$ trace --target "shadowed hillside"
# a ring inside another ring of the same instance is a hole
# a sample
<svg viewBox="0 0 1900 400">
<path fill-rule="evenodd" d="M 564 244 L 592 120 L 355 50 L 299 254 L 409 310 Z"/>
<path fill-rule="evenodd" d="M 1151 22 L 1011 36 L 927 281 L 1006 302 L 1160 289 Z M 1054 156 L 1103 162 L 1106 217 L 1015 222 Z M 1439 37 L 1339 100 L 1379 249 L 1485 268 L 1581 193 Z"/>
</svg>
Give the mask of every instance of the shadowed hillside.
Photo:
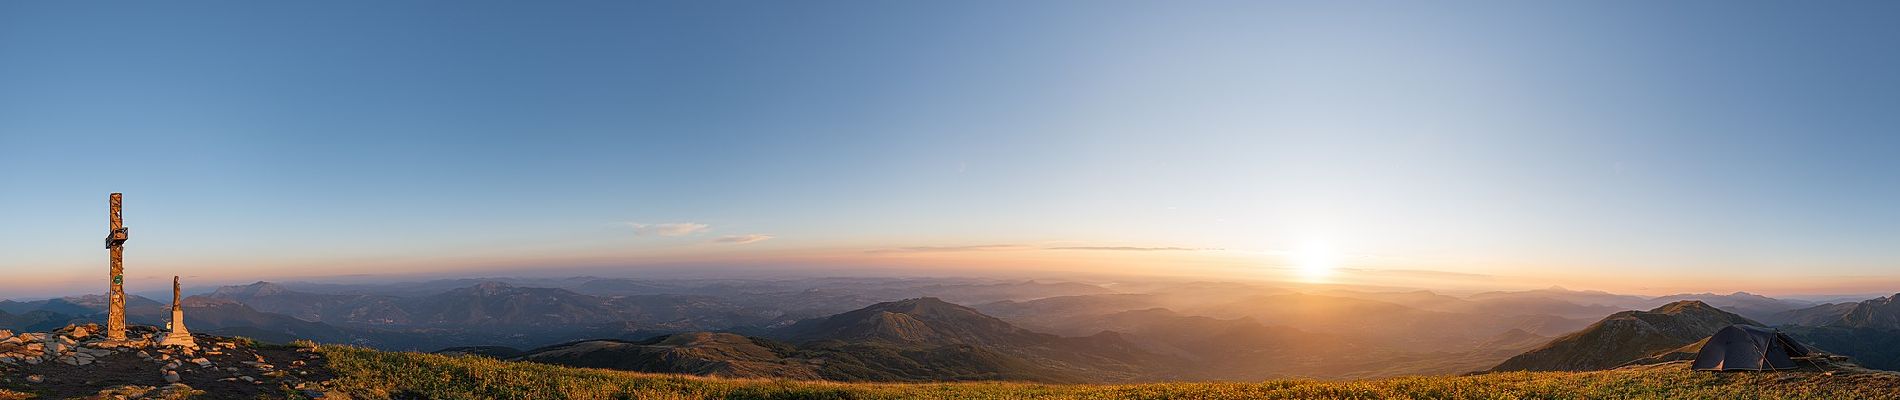
<svg viewBox="0 0 1900 400">
<path fill-rule="evenodd" d="M 695 332 L 663 336 L 640 341 L 596 340 L 575 342 L 529 351 L 513 359 L 555 364 L 652 372 L 675 372 L 735 377 L 824 379 L 862 381 L 1019 380 L 1047 382 L 1093 382 L 1127 380 L 1139 377 L 1145 368 L 1160 368 L 1179 362 L 1176 358 L 1150 353 L 1112 332 L 1082 337 L 1063 337 L 1026 330 L 973 310 L 931 297 L 883 303 L 828 317 L 806 320 L 773 334 L 791 344 L 727 333 Z"/>
<path fill-rule="evenodd" d="M 1560 337 L 1541 347 L 1511 358 L 1495 367 L 1491 371 L 1577 371 L 1615 368 L 1628 362 L 1678 348 L 1703 339 L 1723 328 L 1735 324 L 1760 325 L 1754 321 L 1717 309 L 1702 302 L 1690 300 L 1671 303 L 1649 311 L 1627 311 L 1614 314 L 1580 331 Z"/>
<path fill-rule="evenodd" d="M 321 350 L 339 377 L 335 382 L 357 398 L 522 399 L 916 399 L 1512 399 L 1654 398 L 1659 399 L 1900 399 L 1900 375 L 1849 368 L 1826 372 L 1728 373 L 1693 372 L 1680 363 L 1591 372 L 1518 372 L 1463 376 L 1412 377 L 1357 381 L 1280 380 L 1244 383 L 1163 383 L 1115 385 L 1056 385 L 994 382 L 881 384 L 715 378 L 570 368 L 549 365 L 500 361 L 487 358 L 380 352 L 350 347 L 325 346 Z"/>
</svg>

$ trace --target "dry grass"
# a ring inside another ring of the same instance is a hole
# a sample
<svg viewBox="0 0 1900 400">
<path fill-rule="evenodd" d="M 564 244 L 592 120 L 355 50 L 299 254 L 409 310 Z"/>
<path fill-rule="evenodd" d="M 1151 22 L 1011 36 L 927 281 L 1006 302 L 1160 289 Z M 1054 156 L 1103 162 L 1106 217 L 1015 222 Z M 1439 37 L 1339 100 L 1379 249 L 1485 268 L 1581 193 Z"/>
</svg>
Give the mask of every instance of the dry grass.
<svg viewBox="0 0 1900 400">
<path fill-rule="evenodd" d="M 322 346 L 343 386 L 355 394 L 366 398 L 415 397 L 439 399 L 1137 399 L 1739 399 L 1900 399 L 1900 375 L 1881 372 L 1823 373 L 1809 372 L 1761 373 L 1712 373 L 1687 371 L 1680 364 L 1642 369 L 1576 373 L 1508 373 L 1473 376 L 1412 377 L 1354 381 L 1281 380 L 1243 383 L 1196 382 L 1111 385 L 1056 385 L 996 382 L 912 384 L 849 383 L 744 379 L 728 379 L 573 368 L 499 361 L 485 358 L 382 352 L 350 347 Z"/>
</svg>

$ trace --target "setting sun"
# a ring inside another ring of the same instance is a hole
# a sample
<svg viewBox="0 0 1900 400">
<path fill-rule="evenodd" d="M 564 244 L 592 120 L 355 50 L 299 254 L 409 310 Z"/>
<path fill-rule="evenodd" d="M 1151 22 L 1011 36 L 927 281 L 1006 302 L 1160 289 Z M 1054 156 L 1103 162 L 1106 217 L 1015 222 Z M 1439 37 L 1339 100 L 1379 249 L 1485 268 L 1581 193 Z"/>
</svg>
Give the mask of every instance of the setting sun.
<svg viewBox="0 0 1900 400">
<path fill-rule="evenodd" d="M 1298 253 L 1294 254 L 1295 267 L 1301 280 L 1309 282 L 1322 282 L 1332 275 L 1337 267 L 1338 258 L 1330 246 L 1317 242 L 1309 243 L 1302 247 Z"/>
</svg>

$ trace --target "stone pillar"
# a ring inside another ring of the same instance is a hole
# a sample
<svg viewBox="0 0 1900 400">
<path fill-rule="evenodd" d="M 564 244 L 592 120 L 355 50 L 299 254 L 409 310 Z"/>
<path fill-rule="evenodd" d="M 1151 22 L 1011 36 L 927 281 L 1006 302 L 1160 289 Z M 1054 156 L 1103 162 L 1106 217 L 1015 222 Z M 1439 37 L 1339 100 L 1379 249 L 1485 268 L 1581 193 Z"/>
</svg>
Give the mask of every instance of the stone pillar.
<svg viewBox="0 0 1900 400">
<path fill-rule="evenodd" d="M 198 348 L 194 340 L 185 325 L 182 307 L 182 300 L 179 277 L 174 276 L 174 298 L 171 309 L 172 317 L 167 327 L 168 333 L 160 342 L 160 346 L 176 346 L 188 348 Z"/>
<path fill-rule="evenodd" d="M 123 244 L 129 236 L 128 231 L 123 225 L 121 213 L 122 193 L 111 193 L 109 197 L 109 231 L 106 241 L 106 247 L 110 250 L 109 273 L 108 314 L 106 328 L 107 340 L 114 342 L 122 342 L 126 340 L 125 303 L 125 295 L 123 289 Z"/>
</svg>

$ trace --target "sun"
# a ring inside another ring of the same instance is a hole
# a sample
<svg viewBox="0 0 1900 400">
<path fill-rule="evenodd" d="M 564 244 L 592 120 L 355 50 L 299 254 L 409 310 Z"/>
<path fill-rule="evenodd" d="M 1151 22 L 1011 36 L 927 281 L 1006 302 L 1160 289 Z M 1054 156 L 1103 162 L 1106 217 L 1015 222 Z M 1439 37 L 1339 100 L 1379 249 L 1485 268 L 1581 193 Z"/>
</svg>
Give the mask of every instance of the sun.
<svg viewBox="0 0 1900 400">
<path fill-rule="evenodd" d="M 1325 282 L 1337 269 L 1338 257 L 1331 247 L 1323 243 L 1313 242 L 1304 245 L 1294 256 L 1295 267 L 1301 280 L 1314 283 Z"/>
</svg>

